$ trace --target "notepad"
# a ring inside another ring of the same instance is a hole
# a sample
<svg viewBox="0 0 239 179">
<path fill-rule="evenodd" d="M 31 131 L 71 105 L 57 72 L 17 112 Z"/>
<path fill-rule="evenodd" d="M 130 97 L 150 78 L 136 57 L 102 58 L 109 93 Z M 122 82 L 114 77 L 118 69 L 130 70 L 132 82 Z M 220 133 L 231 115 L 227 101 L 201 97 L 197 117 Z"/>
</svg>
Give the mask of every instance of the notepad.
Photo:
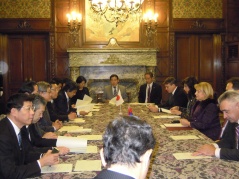
<svg viewBox="0 0 239 179">
<path fill-rule="evenodd" d="M 71 164 L 55 164 L 57 165 L 45 166 L 41 168 L 41 173 L 57 173 L 68 172 L 72 172 L 73 165 Z"/>
<path fill-rule="evenodd" d="M 57 142 L 56 145 L 57 147 L 62 146 L 64 146 L 70 148 L 85 148 L 85 151 L 87 146 L 87 141 L 86 139 L 82 139 L 77 137 L 72 137 L 62 136 L 58 136 Z"/>
<path fill-rule="evenodd" d="M 76 153 L 74 154 L 85 153 L 98 153 L 98 149 L 97 146 L 85 146 L 87 147 L 72 148 L 68 148 L 70 149 L 70 153 Z"/>
<path fill-rule="evenodd" d="M 153 116 L 153 118 L 157 119 L 161 119 L 170 118 L 168 119 L 180 118 L 180 116 L 174 115 L 162 115 L 158 116 Z"/>
<path fill-rule="evenodd" d="M 194 135 L 180 135 L 176 136 L 170 136 L 170 138 L 172 138 L 174 140 L 185 140 L 196 139 L 200 139 L 200 138 Z"/>
<path fill-rule="evenodd" d="M 101 160 L 77 160 L 74 170 L 75 171 L 101 171 Z"/>
<path fill-rule="evenodd" d="M 102 140 L 102 135 L 81 135 L 76 137 L 81 138 L 89 140 Z"/>
<path fill-rule="evenodd" d="M 194 159 L 200 159 L 213 158 L 209 156 L 201 156 L 203 155 L 197 156 L 192 156 L 192 153 L 174 153 L 173 156 L 178 160 Z"/>
<path fill-rule="evenodd" d="M 89 128 L 81 128 L 79 129 L 74 129 L 66 131 L 69 133 L 81 133 L 90 132 L 93 130 Z"/>
<path fill-rule="evenodd" d="M 167 124 L 163 124 L 167 127 L 186 127 L 182 125 L 183 124 L 177 123 L 171 123 Z"/>
</svg>

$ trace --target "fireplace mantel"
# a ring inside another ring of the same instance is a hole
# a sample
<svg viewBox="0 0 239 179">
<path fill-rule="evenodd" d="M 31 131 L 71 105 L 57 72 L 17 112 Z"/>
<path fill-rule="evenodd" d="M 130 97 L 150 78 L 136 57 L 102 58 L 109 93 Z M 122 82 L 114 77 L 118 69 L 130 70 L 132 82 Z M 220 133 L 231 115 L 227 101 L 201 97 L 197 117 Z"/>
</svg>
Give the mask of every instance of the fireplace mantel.
<svg viewBox="0 0 239 179">
<path fill-rule="evenodd" d="M 70 48 L 66 50 L 69 54 L 69 64 L 71 76 L 71 79 L 75 81 L 78 76 L 81 75 L 85 76 L 87 80 L 98 79 L 109 79 L 109 76 L 114 73 L 118 75 L 120 79 L 135 78 L 138 82 L 136 87 L 133 91 L 135 95 L 134 97 L 136 98 L 138 87 L 145 82 L 144 77 L 144 73 L 147 71 L 155 72 L 155 68 L 157 65 L 157 56 L 158 50 L 150 48 L 131 48 L 127 49 L 125 48 L 106 48 L 98 49 L 100 48 L 95 49 L 77 48 Z M 94 90 L 95 94 L 104 87 L 101 87 Z M 132 92 L 131 88 L 128 89 Z"/>
</svg>

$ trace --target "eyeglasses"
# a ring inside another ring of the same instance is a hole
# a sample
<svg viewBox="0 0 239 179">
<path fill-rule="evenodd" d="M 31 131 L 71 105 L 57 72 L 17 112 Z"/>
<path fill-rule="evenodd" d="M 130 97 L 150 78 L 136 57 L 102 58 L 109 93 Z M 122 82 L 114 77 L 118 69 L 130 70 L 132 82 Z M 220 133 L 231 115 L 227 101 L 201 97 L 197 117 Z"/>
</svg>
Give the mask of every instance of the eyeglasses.
<svg viewBox="0 0 239 179">
<path fill-rule="evenodd" d="M 35 106 L 24 106 L 20 107 L 23 108 L 27 110 L 28 111 L 33 110 L 31 111 L 35 111 Z"/>
</svg>

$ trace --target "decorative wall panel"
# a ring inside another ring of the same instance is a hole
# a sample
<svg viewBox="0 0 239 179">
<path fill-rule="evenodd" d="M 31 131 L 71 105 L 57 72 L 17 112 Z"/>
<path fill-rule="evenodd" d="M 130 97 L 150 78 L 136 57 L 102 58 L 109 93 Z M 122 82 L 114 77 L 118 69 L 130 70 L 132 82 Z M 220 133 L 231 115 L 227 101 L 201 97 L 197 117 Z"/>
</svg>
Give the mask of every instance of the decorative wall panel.
<svg viewBox="0 0 239 179">
<path fill-rule="evenodd" d="M 51 0 L 1 0 L 0 3 L 0 18 L 50 18 L 51 14 Z"/>
<path fill-rule="evenodd" d="M 174 0 L 172 1 L 173 11 L 173 18 L 222 18 L 223 16 L 223 4 L 222 0 Z"/>
</svg>

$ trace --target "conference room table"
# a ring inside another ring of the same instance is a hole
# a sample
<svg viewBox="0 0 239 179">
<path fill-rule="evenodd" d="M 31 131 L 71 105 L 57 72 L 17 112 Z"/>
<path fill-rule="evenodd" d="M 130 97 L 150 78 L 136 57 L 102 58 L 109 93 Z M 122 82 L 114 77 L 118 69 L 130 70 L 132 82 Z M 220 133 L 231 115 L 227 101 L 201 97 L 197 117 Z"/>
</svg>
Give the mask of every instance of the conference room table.
<svg viewBox="0 0 239 179">
<path fill-rule="evenodd" d="M 140 119 L 145 120 L 151 125 L 156 141 L 156 145 L 151 157 L 151 161 L 147 177 L 151 179 L 168 178 L 177 178 L 184 179 L 188 178 L 192 179 L 203 178 L 239 178 L 239 162 L 219 159 L 215 157 L 204 159 L 197 159 L 177 160 L 173 155 L 174 153 L 187 152 L 194 152 L 200 146 L 207 143 L 212 143 L 213 141 L 195 129 L 185 130 L 170 130 L 173 128 L 162 128 L 161 126 L 166 123 L 170 123 L 173 119 L 169 118 L 165 118 L 157 119 L 153 116 L 168 115 L 163 113 L 154 113 L 149 111 L 145 105 L 139 105 L 134 103 L 129 105 L 132 109 L 133 115 L 138 116 Z M 79 125 L 85 128 L 90 128 L 92 129 L 91 133 L 85 133 L 88 134 L 100 135 L 104 133 L 105 129 L 109 122 L 120 116 L 120 107 L 108 104 L 99 105 L 101 111 L 95 112 L 91 112 L 94 114 L 90 117 L 84 117 L 85 123 Z M 99 171 L 89 171 L 87 172 L 57 173 L 47 174 L 43 174 L 39 177 L 35 177 L 35 179 L 41 178 L 46 179 L 66 179 L 70 178 L 75 179 L 86 179 L 95 177 Z M 73 164 L 73 169 L 77 160 L 100 160 L 100 153 L 88 153 L 86 154 L 78 154 L 68 157 L 60 157 L 60 163 L 69 163 Z M 194 140 L 174 140 L 169 136 L 176 136 L 178 135 L 194 135 L 200 137 L 200 139 Z M 98 152 L 102 147 L 102 141 L 88 141 L 88 145 L 93 145 L 98 147 Z M 128 110 L 129 104 L 125 103 L 121 107 L 121 111 L 122 115 L 128 115 Z M 68 126 L 73 124 L 64 124 Z"/>
</svg>

